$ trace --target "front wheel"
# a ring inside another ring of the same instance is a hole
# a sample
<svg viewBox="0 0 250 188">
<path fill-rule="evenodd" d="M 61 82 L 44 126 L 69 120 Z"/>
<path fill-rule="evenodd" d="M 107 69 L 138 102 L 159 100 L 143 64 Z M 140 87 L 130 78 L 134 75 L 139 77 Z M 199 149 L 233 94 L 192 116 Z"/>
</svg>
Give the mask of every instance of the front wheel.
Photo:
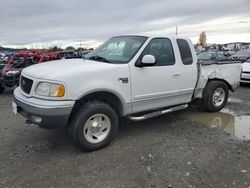
<svg viewBox="0 0 250 188">
<path fill-rule="evenodd" d="M 203 92 L 202 102 L 205 109 L 205 110 L 209 111 L 214 112 L 221 110 L 226 104 L 228 100 L 229 93 L 229 89 L 226 83 L 225 83 L 221 81 L 212 81 L 208 82 Z"/>
<path fill-rule="evenodd" d="M 74 115 L 69 127 L 71 135 L 75 144 L 82 149 L 86 151 L 92 151 L 100 149 L 110 144 L 117 132 L 118 128 L 118 117 L 117 113 L 112 109 L 114 108 L 103 102 L 95 101 L 93 102 L 89 102 L 84 105 L 78 109 Z"/>
</svg>

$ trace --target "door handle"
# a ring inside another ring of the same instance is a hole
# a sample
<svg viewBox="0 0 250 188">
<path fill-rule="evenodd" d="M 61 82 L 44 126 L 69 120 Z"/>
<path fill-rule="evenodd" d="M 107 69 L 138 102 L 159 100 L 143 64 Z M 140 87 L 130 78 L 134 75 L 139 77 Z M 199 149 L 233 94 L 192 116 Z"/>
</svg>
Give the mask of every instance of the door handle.
<svg viewBox="0 0 250 188">
<path fill-rule="evenodd" d="M 180 78 L 180 74 L 175 74 L 174 73 L 173 78 Z"/>
</svg>

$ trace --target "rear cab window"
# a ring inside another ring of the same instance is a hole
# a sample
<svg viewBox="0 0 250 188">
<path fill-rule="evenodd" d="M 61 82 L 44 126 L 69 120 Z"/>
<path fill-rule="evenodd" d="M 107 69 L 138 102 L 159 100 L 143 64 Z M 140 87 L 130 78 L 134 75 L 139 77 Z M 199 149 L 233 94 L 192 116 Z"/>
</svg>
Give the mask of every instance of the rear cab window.
<svg viewBox="0 0 250 188">
<path fill-rule="evenodd" d="M 177 39 L 177 43 L 180 53 L 182 61 L 184 65 L 189 65 L 193 64 L 193 60 L 192 53 L 190 47 L 188 43 L 185 39 Z"/>
</svg>

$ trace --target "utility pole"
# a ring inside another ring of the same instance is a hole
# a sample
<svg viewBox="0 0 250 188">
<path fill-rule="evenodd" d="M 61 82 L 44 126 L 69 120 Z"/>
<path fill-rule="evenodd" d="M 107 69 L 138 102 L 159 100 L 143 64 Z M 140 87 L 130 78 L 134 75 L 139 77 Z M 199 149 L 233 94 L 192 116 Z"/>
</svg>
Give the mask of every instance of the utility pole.
<svg viewBox="0 0 250 188">
<path fill-rule="evenodd" d="M 176 37 L 178 34 L 178 25 L 176 25 Z"/>
</svg>

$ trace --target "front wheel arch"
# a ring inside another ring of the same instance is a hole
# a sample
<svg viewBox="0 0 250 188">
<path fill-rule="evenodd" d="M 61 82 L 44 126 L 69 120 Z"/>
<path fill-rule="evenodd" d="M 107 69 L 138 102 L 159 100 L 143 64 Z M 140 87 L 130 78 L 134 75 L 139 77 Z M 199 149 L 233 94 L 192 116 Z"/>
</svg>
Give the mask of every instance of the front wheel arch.
<svg viewBox="0 0 250 188">
<path fill-rule="evenodd" d="M 109 105 L 117 112 L 119 116 L 124 116 L 125 113 L 126 115 L 126 110 L 124 102 L 116 95 L 110 92 L 106 91 L 97 91 L 89 93 L 88 94 L 83 96 L 79 99 L 76 101 L 71 113 L 70 117 L 68 121 L 70 123 L 71 120 L 75 112 L 82 106 L 88 102 L 94 101 L 98 101 L 103 102 Z"/>
</svg>

